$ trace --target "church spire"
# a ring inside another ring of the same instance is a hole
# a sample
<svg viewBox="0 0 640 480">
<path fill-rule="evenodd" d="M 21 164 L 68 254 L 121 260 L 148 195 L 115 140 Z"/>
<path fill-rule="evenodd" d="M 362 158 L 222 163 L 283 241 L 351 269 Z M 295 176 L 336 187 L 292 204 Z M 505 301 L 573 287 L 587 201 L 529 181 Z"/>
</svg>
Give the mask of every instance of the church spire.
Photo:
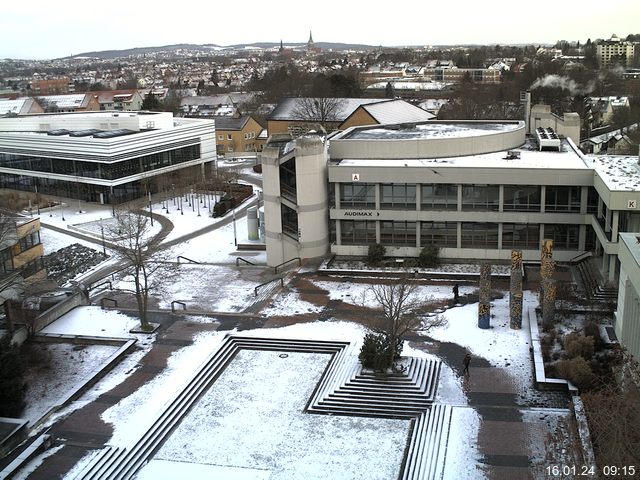
<svg viewBox="0 0 640 480">
<path fill-rule="evenodd" d="M 310 33 L 308 42 L 308 46 L 311 47 L 313 46 L 314 42 L 312 37 L 312 33 L 310 29 Z"/>
</svg>

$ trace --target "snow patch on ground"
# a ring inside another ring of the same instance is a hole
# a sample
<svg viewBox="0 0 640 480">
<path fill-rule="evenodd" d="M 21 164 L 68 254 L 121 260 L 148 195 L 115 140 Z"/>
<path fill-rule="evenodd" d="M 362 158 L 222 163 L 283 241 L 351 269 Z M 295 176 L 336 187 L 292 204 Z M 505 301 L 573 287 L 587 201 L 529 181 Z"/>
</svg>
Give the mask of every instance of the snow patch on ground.
<svg viewBox="0 0 640 480">
<path fill-rule="evenodd" d="M 128 332 L 141 322 L 137 319 L 132 318 L 116 311 L 108 310 L 103 310 L 99 307 L 95 306 L 81 306 L 74 309 L 43 329 L 40 333 L 63 334 L 69 334 L 81 336 L 111 337 L 122 338 L 130 338 L 134 336 Z"/>
</svg>

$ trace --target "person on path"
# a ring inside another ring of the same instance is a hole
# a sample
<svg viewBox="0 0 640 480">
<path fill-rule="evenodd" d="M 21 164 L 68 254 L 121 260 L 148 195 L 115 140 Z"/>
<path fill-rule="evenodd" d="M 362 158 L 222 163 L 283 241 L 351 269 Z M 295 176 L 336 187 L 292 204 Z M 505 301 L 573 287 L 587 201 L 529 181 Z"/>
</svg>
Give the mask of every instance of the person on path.
<svg viewBox="0 0 640 480">
<path fill-rule="evenodd" d="M 464 365 L 463 373 L 465 376 L 469 376 L 469 367 L 471 359 L 471 357 L 470 353 L 467 352 L 463 360 L 463 367 Z"/>
<path fill-rule="evenodd" d="M 453 288 L 454 302 L 456 304 L 460 303 L 459 302 L 459 285 L 460 284 L 456 283 Z"/>
</svg>

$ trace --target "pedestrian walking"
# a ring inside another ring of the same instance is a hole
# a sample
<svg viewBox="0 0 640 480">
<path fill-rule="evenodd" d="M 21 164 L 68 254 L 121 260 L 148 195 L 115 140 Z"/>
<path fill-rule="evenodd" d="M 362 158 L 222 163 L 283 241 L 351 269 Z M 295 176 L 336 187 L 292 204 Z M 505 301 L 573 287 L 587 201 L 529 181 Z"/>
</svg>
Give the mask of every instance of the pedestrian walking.
<svg viewBox="0 0 640 480">
<path fill-rule="evenodd" d="M 469 376 L 469 367 L 471 359 L 471 357 L 470 353 L 467 352 L 463 360 L 463 367 L 464 365 L 463 373 L 465 376 Z"/>
<path fill-rule="evenodd" d="M 460 284 L 456 283 L 453 288 L 454 302 L 455 304 L 459 303 L 459 285 Z"/>
</svg>

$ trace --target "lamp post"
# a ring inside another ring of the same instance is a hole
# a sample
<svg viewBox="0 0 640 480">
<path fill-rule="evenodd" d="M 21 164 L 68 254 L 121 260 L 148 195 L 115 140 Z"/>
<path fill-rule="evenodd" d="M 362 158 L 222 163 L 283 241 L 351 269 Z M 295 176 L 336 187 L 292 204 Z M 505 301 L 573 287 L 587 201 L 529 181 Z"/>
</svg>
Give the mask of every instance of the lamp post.
<svg viewBox="0 0 640 480">
<path fill-rule="evenodd" d="M 149 202 L 149 210 L 151 221 L 151 226 L 155 225 L 154 224 L 153 221 L 151 197 L 151 193 L 149 190 L 148 194 Z"/>
<path fill-rule="evenodd" d="M 105 239 L 103 223 L 102 218 L 100 218 L 101 237 L 102 240 L 103 254 L 106 258 L 106 252 Z"/>
<path fill-rule="evenodd" d="M 41 213 L 40 211 L 39 202 L 38 187 L 36 183 L 35 187 L 36 203 L 37 213 L 39 217 Z"/>
<path fill-rule="evenodd" d="M 234 244 L 237 248 L 237 234 L 236 225 L 235 206 L 232 211 L 233 228 L 234 234 Z"/>
</svg>

